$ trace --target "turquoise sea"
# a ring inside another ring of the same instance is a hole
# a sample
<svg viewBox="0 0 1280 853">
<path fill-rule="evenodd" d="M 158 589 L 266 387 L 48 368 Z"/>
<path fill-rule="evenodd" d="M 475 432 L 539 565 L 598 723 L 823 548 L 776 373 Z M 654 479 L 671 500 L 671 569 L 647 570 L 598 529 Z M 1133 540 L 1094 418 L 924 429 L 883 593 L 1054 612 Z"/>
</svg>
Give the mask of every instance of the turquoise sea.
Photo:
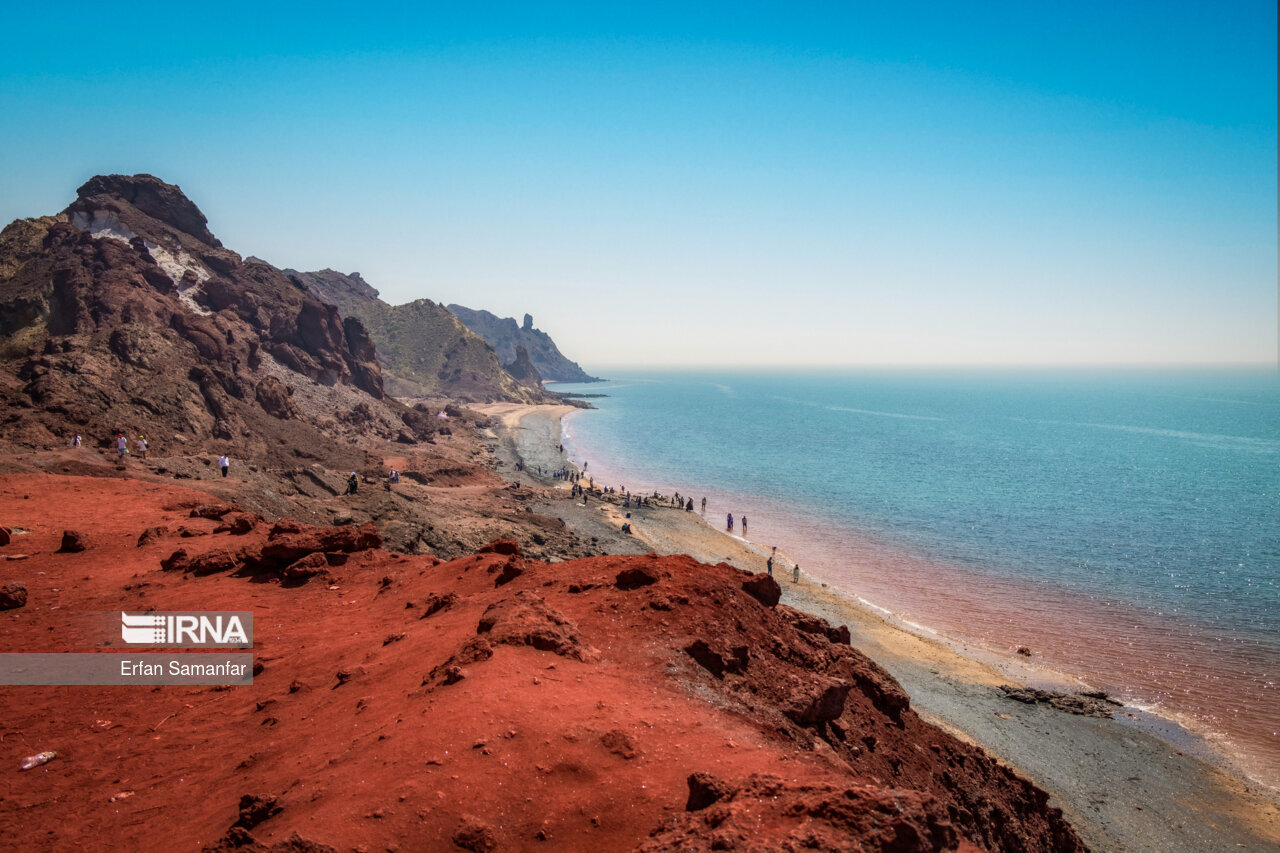
<svg viewBox="0 0 1280 853">
<path fill-rule="evenodd" d="M 566 446 L 600 483 L 708 498 L 708 516 L 723 528 L 725 513 L 749 517 L 749 540 L 777 547 L 811 574 L 913 624 L 1002 655 L 1027 645 L 1039 663 L 1165 716 L 1210 739 L 1259 782 L 1280 785 L 1280 373 L 1263 369 L 1199 371 L 1019 371 L 695 372 L 619 371 L 605 384 L 555 386 L 556 390 L 609 395 L 566 420 Z"/>
</svg>

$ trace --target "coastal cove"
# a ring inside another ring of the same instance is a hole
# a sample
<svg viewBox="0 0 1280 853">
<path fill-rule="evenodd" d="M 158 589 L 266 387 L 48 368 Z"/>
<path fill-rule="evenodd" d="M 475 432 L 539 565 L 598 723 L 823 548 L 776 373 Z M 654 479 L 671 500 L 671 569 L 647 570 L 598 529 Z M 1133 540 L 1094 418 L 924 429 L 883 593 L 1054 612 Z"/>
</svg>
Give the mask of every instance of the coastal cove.
<svg viewBox="0 0 1280 853">
<path fill-rule="evenodd" d="M 645 417 L 627 390 L 667 384 L 697 388 L 687 400 L 703 421 L 716 400 L 744 392 L 742 375 L 719 381 L 682 374 L 620 380 L 591 388 L 609 395 L 596 402 L 599 412 L 575 412 L 566 423 L 564 443 L 574 463 L 588 463 L 598 483 L 709 498 L 707 520 L 696 535 L 642 518 L 634 524 L 638 537 L 656 552 L 687 552 L 706 562 L 724 560 L 760 572 L 770 543 L 804 566 L 801 584 L 784 583 L 784 597 L 803 599 L 794 605 L 851 627 L 855 644 L 889 669 L 908 690 L 918 711 L 988 747 L 1062 799 L 1064 808 L 1093 846 L 1123 850 L 1167 822 L 1171 849 L 1216 849 L 1226 825 L 1245 820 L 1265 837 L 1276 838 L 1275 793 L 1249 779 L 1234 781 L 1241 764 L 1224 762 L 1219 753 L 1235 744 L 1220 735 L 1207 745 L 1172 722 L 1181 721 L 1198 734 L 1215 734 L 1199 716 L 1171 713 L 1167 703 L 1143 702 L 1119 679 L 1106 681 L 1059 655 L 1061 642 L 1051 633 L 1034 634 L 1015 621 L 993 621 L 984 595 L 1036 604 L 1032 614 L 1040 623 L 1079 604 L 1077 590 L 1007 577 L 982 577 L 972 562 L 926 559 L 917 543 L 889 542 L 882 531 L 840 525 L 837 513 L 748 492 L 730 469 L 740 435 L 715 423 L 716 463 L 688 467 L 684 476 L 673 476 L 671 459 L 651 452 L 656 445 L 685 451 L 702 441 L 675 407 Z M 1090 720 L 1008 701 L 995 688 L 1004 681 L 1069 691 L 1101 687 L 1127 702 L 1115 721 Z M 755 466 L 771 477 L 778 444 L 802 438 L 805 406 L 792 405 L 740 421 L 751 429 L 772 429 L 771 444 L 753 446 Z M 1213 453 L 1226 447 L 1270 455 L 1275 437 L 1225 431 L 1218 435 L 1171 428 L 1193 435 L 1173 437 Z M 844 405 L 847 415 L 893 424 L 937 424 L 947 417 L 936 410 Z M 935 618 L 920 603 L 931 593 L 964 605 L 968 632 Z M 868 588 L 839 570 L 848 553 L 890 582 Z M 610 444 L 609 418 L 622 413 L 634 429 L 629 437 L 648 432 L 652 440 Z M 721 534 L 727 510 L 751 516 L 750 541 Z M 846 551 L 836 557 L 814 544 L 835 528 Z M 1237 406 L 1274 406 L 1265 383 L 1261 399 L 1237 394 Z M 1146 426 L 1143 432 L 1107 428 L 1102 434 L 1162 436 L 1160 426 Z M 884 595 L 894 585 L 906 586 L 917 598 Z M 1159 628 L 1161 622 L 1136 619 L 1131 608 L 1128 625 Z M 1030 659 L 1012 653 L 1023 642 L 1034 651 Z M 715 481 L 706 472 L 722 465 L 727 475 Z M 527 437 L 547 441 L 546 423 Z M 1088 624 L 1090 632 L 1108 629 L 1105 619 Z M 687 514 L 662 511 L 656 516 L 678 518 Z M 815 486 L 819 473 L 801 471 Z M 1197 824 L 1204 835 L 1192 842 Z"/>
</svg>

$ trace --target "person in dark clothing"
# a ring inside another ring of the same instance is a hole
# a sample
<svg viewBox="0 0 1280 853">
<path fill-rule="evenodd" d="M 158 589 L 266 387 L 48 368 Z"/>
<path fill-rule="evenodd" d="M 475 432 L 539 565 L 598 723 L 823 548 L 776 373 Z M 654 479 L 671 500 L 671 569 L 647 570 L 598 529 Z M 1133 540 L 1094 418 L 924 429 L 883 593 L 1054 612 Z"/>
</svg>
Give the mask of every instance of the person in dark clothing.
<svg viewBox="0 0 1280 853">
<path fill-rule="evenodd" d="M 359 481 L 356 472 L 351 472 L 347 480 L 347 488 L 345 494 L 348 495 L 353 495 L 357 493 Z"/>
</svg>

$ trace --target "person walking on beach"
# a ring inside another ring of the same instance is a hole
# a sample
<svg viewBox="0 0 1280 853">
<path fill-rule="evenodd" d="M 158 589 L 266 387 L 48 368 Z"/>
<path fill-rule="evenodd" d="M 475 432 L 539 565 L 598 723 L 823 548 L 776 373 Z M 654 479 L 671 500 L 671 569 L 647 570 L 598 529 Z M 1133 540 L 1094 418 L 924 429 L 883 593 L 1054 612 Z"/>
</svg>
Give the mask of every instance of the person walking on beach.
<svg viewBox="0 0 1280 853">
<path fill-rule="evenodd" d="M 701 500 L 701 514 L 705 516 L 707 505 L 707 500 L 704 496 Z"/>
<path fill-rule="evenodd" d="M 692 512 L 694 506 L 693 499 L 689 497 L 687 504 L 685 508 L 686 512 Z"/>
<path fill-rule="evenodd" d="M 746 516 L 742 516 L 741 523 L 742 534 L 745 538 L 747 536 L 748 528 L 748 520 Z"/>
<path fill-rule="evenodd" d="M 793 577 L 792 582 L 797 584 L 800 576 L 800 567 L 797 562 L 793 569 Z"/>
<path fill-rule="evenodd" d="M 227 478 L 229 467 L 229 458 L 224 454 L 218 459 L 218 464 L 223 478 Z"/>
<path fill-rule="evenodd" d="M 727 513 L 726 526 L 727 531 L 732 532 L 734 529 L 734 521 L 732 513 Z"/>
</svg>

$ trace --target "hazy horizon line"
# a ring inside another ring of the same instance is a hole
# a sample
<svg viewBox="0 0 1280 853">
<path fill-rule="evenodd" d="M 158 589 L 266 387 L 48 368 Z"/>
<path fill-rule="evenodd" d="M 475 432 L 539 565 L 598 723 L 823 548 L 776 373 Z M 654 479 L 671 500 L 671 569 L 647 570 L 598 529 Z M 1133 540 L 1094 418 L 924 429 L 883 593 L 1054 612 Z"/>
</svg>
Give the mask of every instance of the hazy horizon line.
<svg viewBox="0 0 1280 853">
<path fill-rule="evenodd" d="M 767 363 L 722 363 L 712 362 L 683 364 L 663 363 L 625 363 L 591 364 L 591 370 L 667 370 L 676 372 L 706 370 L 754 371 L 823 370 L 930 370 L 943 369 L 966 370 L 1103 370 L 1108 371 L 1139 370 L 1155 371 L 1172 370 L 1192 370 L 1215 371 L 1239 370 L 1260 371 L 1271 370 L 1280 373 L 1280 362 L 1249 362 L 1054 362 L 1034 363 L 986 362 L 917 362 Z M 572 381 L 545 380 L 549 383 L 579 384 Z"/>
</svg>

